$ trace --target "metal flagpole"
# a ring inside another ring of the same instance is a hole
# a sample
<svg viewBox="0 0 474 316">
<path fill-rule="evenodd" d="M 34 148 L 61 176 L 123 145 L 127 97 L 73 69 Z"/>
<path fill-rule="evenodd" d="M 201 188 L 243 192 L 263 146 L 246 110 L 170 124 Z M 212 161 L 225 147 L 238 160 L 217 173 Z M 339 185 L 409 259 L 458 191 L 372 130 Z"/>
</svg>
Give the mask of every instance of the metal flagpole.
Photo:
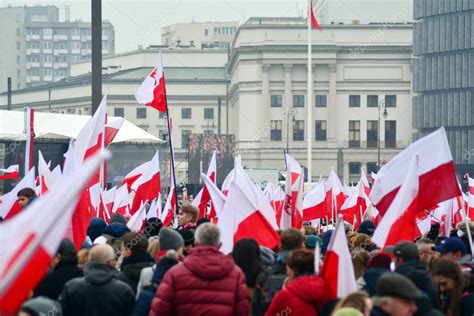
<svg viewBox="0 0 474 316">
<path fill-rule="evenodd" d="M 312 179 L 312 125 L 312 104 L 313 94 L 312 63 L 312 56 L 311 33 L 312 29 L 311 20 L 311 12 L 308 10 L 312 10 L 312 0 L 308 0 L 307 31 L 308 29 L 308 54 L 307 77 L 307 139 L 307 173 L 308 171 L 307 180 L 309 184 Z"/>
</svg>

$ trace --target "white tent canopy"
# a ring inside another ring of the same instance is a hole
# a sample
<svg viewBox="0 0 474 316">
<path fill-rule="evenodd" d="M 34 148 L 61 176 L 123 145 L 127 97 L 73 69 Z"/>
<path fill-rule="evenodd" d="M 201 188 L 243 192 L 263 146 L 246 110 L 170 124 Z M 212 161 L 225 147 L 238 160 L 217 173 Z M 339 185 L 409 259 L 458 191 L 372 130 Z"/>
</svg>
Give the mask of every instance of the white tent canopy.
<svg viewBox="0 0 474 316">
<path fill-rule="evenodd" d="M 67 114 L 61 114 L 42 112 L 34 112 L 34 125 L 35 139 L 43 140 L 50 139 L 61 140 L 75 138 L 81 129 L 90 118 L 90 116 Z M 14 111 L 0 110 L 0 140 L 18 141 L 25 140 L 24 125 L 25 117 L 25 113 L 20 111 Z M 147 143 L 154 144 L 163 143 L 163 141 L 140 128 L 129 121 L 125 120 L 120 130 L 112 143 Z M 108 122 L 112 122 L 121 119 L 118 117 L 112 117 L 108 116 Z"/>
</svg>

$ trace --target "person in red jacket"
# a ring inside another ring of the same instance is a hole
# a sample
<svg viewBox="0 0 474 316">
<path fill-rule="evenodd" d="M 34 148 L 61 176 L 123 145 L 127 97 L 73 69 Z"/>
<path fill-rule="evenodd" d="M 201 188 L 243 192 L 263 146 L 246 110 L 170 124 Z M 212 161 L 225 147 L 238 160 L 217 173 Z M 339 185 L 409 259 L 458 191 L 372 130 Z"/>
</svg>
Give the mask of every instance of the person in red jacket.
<svg viewBox="0 0 474 316">
<path fill-rule="evenodd" d="M 289 255 L 287 261 L 287 270 L 288 278 L 283 289 L 277 293 L 265 315 L 267 316 L 286 315 L 294 315 L 317 316 L 317 308 L 320 308 L 323 304 L 331 299 L 327 285 L 323 278 L 312 275 L 314 271 L 314 254 L 310 251 L 303 248 L 298 250 L 293 250 Z"/>
<path fill-rule="evenodd" d="M 250 306 L 244 274 L 239 267 L 235 265 L 231 257 L 223 254 L 217 250 L 220 246 L 220 232 L 217 226 L 206 222 L 198 227 L 195 234 L 195 241 L 196 247 L 191 249 L 188 256 L 183 263 L 176 265 L 166 273 L 153 299 L 149 316 L 162 315 L 249 315 Z"/>
</svg>

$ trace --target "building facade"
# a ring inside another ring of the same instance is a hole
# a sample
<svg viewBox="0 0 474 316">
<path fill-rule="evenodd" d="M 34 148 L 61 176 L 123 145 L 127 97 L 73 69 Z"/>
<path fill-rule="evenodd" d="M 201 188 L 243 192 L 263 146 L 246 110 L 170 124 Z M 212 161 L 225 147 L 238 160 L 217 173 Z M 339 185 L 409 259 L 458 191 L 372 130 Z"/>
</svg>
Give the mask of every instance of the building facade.
<svg viewBox="0 0 474 316">
<path fill-rule="evenodd" d="M 436 1 L 416 0 L 414 6 L 414 17 L 417 22 L 414 28 L 414 63 L 413 86 L 415 95 L 413 99 L 413 126 L 416 131 L 415 138 L 421 137 L 441 126 L 445 127 L 457 171 L 461 176 L 468 172 L 472 174 L 474 170 L 474 0 L 450 0 Z"/>
<path fill-rule="evenodd" d="M 380 121 L 380 143 L 381 161 L 388 160 L 408 145 L 412 138 L 411 117 L 411 78 L 412 24 L 375 24 L 371 25 L 349 24 L 323 26 L 323 32 L 312 30 L 312 52 L 313 92 L 312 109 L 313 179 L 326 176 L 332 167 L 348 182 L 357 181 L 360 176 L 360 168 L 370 171 L 376 171 L 378 162 L 378 134 Z M 228 67 L 231 78 L 229 97 L 231 124 L 230 129 L 236 136 L 239 151 L 247 166 L 257 168 L 285 168 L 283 148 L 306 167 L 307 145 L 306 120 L 308 103 L 306 99 L 307 81 L 307 32 L 305 20 L 290 18 L 251 18 L 238 29 L 232 48 Z M 386 118 L 382 115 L 386 109 Z"/>
<path fill-rule="evenodd" d="M 220 22 L 182 23 L 170 25 L 162 28 L 162 35 L 161 39 L 162 45 L 173 47 L 193 47 L 201 49 L 202 48 L 229 48 L 232 42 L 239 24 L 239 22 L 233 21 L 229 22 Z"/>
<path fill-rule="evenodd" d="M 55 6 L 38 6 L 26 7 L 12 7 L 0 8 L 1 19 L 0 20 L 0 41 L 2 45 L 0 57 L 0 91 L 7 91 L 7 78 L 12 77 L 12 90 L 21 89 L 56 81 L 69 76 L 69 63 L 90 58 L 91 54 L 91 24 L 79 21 L 59 21 L 59 8 Z M 114 54 L 115 41 L 114 28 L 110 22 L 104 21 L 102 27 L 103 55 L 109 55 Z"/>
</svg>

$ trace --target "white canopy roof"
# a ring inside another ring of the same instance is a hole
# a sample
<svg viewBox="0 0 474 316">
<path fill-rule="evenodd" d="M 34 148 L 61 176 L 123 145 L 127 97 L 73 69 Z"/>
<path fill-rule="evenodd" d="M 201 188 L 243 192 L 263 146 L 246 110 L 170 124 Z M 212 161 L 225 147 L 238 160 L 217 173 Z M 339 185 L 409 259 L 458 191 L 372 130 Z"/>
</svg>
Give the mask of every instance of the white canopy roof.
<svg viewBox="0 0 474 316">
<path fill-rule="evenodd" d="M 61 140 L 75 138 L 81 129 L 91 117 L 91 116 L 67 114 L 61 114 L 42 112 L 35 112 L 35 121 L 34 123 L 35 139 L 54 139 Z M 24 128 L 25 114 L 21 111 L 14 111 L 0 110 L 0 140 L 25 140 Z M 163 143 L 163 141 L 140 128 L 129 121 L 125 120 L 120 130 L 112 143 Z M 113 122 L 122 118 L 108 116 L 108 122 Z"/>
</svg>

